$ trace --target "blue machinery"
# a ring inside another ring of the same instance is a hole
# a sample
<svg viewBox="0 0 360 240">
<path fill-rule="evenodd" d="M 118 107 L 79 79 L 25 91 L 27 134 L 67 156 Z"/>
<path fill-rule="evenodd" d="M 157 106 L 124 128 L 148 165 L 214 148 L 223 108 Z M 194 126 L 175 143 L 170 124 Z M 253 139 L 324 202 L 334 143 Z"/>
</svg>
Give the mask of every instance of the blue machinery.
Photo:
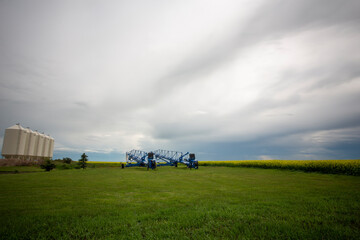
<svg viewBox="0 0 360 240">
<path fill-rule="evenodd" d="M 161 149 L 151 152 L 146 152 L 139 150 L 132 150 L 126 153 L 126 163 L 127 161 L 126 167 L 145 167 L 149 168 L 154 169 L 158 166 L 173 166 L 177 167 L 179 163 L 186 165 L 189 169 L 195 168 L 193 169 L 198 169 L 198 162 L 195 158 L 195 154 L 187 152 L 185 153 L 173 151 L 163 150 L 159 150 Z M 188 158 L 184 157 L 188 156 Z"/>
</svg>

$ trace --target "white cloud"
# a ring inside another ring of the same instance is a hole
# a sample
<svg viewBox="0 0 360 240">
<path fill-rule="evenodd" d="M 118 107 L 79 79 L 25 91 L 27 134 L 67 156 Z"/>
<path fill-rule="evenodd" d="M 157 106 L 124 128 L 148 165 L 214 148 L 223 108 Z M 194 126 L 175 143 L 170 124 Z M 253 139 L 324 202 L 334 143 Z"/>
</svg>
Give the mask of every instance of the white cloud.
<svg viewBox="0 0 360 240">
<path fill-rule="evenodd" d="M 266 155 L 261 155 L 257 157 L 259 158 L 257 159 L 262 160 L 270 160 L 275 159 L 270 156 Z"/>
</svg>

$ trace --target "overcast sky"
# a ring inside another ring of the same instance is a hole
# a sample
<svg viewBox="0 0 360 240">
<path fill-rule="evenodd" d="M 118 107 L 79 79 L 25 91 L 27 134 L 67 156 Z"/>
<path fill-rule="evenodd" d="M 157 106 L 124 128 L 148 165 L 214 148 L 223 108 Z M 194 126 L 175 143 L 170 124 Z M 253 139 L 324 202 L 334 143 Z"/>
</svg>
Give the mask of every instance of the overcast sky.
<svg viewBox="0 0 360 240">
<path fill-rule="evenodd" d="M 360 158 L 360 0 L 216 0 L 188 0 L 74 1 L 0 0 L 0 138 L 1 147 L 5 128 L 19 122 L 23 126 L 49 134 L 55 138 L 55 158 L 69 157 L 78 158 L 83 151 L 93 160 L 119 161 L 124 159 L 124 153 L 132 149 L 153 150 L 164 149 L 195 152 L 199 160 L 234 159 L 339 159 Z"/>
</svg>

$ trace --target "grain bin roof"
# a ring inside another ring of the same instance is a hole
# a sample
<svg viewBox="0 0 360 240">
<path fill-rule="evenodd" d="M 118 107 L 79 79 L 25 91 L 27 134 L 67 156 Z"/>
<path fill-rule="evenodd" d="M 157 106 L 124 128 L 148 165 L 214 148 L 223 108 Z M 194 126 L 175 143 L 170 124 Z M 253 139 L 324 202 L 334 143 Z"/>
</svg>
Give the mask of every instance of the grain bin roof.
<svg viewBox="0 0 360 240">
<path fill-rule="evenodd" d="M 8 129 L 15 129 L 24 130 L 24 129 L 20 124 L 16 124 L 12 126 L 7 128 Z"/>
</svg>

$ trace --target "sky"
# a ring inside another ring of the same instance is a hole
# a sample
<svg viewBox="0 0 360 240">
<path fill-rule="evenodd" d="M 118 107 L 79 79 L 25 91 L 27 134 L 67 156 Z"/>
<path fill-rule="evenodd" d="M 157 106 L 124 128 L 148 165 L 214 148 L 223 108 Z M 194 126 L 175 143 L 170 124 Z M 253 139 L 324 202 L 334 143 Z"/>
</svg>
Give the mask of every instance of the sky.
<svg viewBox="0 0 360 240">
<path fill-rule="evenodd" d="M 92 161 L 121 161 L 125 159 L 125 152 L 135 148 L 147 151 L 162 149 L 196 153 L 197 160 L 290 159 L 360 159 L 360 1 L 356 0 L 172 0 L 135 0 L 129 1 L 113 0 L 53 0 L 0 0 L 0 147 L 3 140 L 5 129 L 17 123 L 50 135 L 55 139 L 54 158 L 72 157 L 76 161 L 84 151 Z"/>
</svg>

